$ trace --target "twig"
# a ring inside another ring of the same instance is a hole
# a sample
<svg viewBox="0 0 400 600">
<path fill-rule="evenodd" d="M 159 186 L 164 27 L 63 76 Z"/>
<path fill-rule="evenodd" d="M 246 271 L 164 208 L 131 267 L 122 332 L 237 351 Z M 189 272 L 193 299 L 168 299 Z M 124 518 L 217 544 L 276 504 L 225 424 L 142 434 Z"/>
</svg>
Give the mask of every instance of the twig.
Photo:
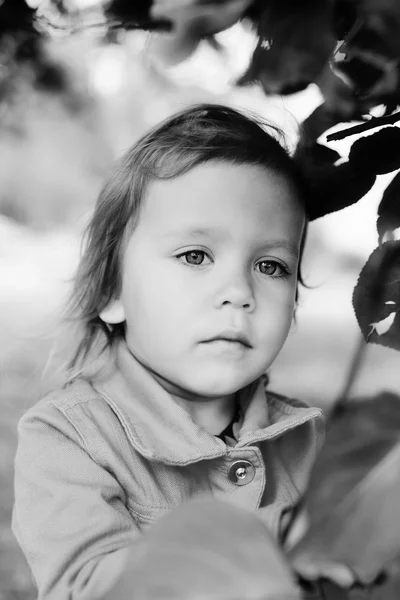
<svg viewBox="0 0 400 600">
<path fill-rule="evenodd" d="M 335 402 L 334 402 L 329 415 L 329 421 L 340 413 L 348 401 L 352 388 L 359 373 L 364 359 L 367 347 L 367 343 L 362 334 L 360 334 L 356 349 L 354 353 L 346 379 L 342 390 Z"/>
<path fill-rule="evenodd" d="M 87 30 L 94 29 L 106 28 L 109 30 L 122 29 L 126 30 L 139 29 L 149 29 L 167 31 L 171 29 L 170 24 L 165 21 L 155 20 L 146 20 L 139 23 L 135 21 L 131 21 L 127 20 L 123 21 L 106 19 L 91 23 L 86 23 L 79 25 L 58 24 L 41 15 L 41 16 L 36 17 L 35 22 L 44 27 L 44 29 L 56 31 L 64 32 L 68 35 L 73 35 Z"/>
<path fill-rule="evenodd" d="M 325 141 L 335 141 L 375 128 L 387 124 L 393 124 L 400 120 L 400 111 L 395 113 L 384 117 L 373 117 L 368 121 L 359 125 L 342 130 L 328 135 Z"/>
<path fill-rule="evenodd" d="M 358 17 L 357 17 L 354 23 L 351 28 L 345 36 L 345 37 L 342 42 L 335 50 L 332 57 L 333 59 L 340 52 L 341 52 L 344 47 L 352 41 L 352 40 L 355 36 L 360 30 L 364 24 L 364 20 L 362 18 Z"/>
</svg>

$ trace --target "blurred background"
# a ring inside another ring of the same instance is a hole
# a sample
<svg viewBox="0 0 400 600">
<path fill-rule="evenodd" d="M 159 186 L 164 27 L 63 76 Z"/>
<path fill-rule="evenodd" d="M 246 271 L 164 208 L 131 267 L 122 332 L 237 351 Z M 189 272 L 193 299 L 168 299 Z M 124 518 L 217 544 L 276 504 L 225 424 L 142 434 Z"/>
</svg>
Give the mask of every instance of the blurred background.
<svg viewBox="0 0 400 600">
<path fill-rule="evenodd" d="M 149 128 L 176 111 L 194 102 L 215 102 L 255 111 L 283 128 L 292 147 L 296 143 L 298 126 L 322 101 L 316 85 L 291 96 L 266 96 L 257 86 L 235 87 L 232 82 L 246 69 L 254 43 L 252 33 L 240 24 L 216 36 L 224 51 L 218 52 L 208 44 L 201 45 L 195 55 L 177 66 L 161 70 L 148 59 L 148 34 L 142 31 L 119 33 L 113 41 L 90 31 L 48 40 L 43 50 L 47 65 L 53 66 L 37 78 L 29 64 L 15 69 L 11 61 L 1 63 L 0 84 L 3 88 L 0 107 L 0 409 L 0 600 L 31 599 L 35 597 L 30 575 L 10 530 L 13 460 L 16 447 L 16 424 L 22 413 L 58 382 L 57 368 L 46 366 L 54 350 L 60 314 L 79 255 L 81 234 L 102 185 L 115 159 Z M 373 189 L 357 204 L 311 223 L 302 272 L 309 289 L 301 289 L 297 319 L 287 343 L 271 373 L 271 388 L 328 410 L 344 389 L 360 335 L 352 307 L 352 292 L 360 270 L 377 243 L 376 210 L 390 176 L 379 176 Z M 350 393 L 353 397 L 363 399 L 385 390 L 397 392 L 400 388 L 399 354 L 394 350 L 371 344 Z M 346 157 L 351 142 L 344 140 L 329 145 Z"/>
</svg>

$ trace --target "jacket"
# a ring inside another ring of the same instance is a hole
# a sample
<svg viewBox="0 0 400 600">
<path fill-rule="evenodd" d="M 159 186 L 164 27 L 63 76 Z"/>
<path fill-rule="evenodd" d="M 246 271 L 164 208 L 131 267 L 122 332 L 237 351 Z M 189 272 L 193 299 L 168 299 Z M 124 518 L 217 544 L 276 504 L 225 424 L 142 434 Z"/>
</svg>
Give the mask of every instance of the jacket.
<svg viewBox="0 0 400 600">
<path fill-rule="evenodd" d="M 127 551 L 155 521 L 172 508 L 192 498 L 211 496 L 245 508 L 256 509 L 275 539 L 279 542 L 288 517 L 306 489 L 310 471 L 323 438 L 322 411 L 266 390 L 262 379 L 240 392 L 240 405 L 243 416 L 236 445 L 229 446 L 194 423 L 188 412 L 173 399 L 132 355 L 123 341 L 117 349 L 115 364 L 105 375 L 98 375 L 89 380 L 78 379 L 64 388 L 51 393 L 26 412 L 18 424 L 18 446 L 15 461 L 15 498 L 12 527 L 31 569 L 40 600 L 79 600 L 97 598 L 112 587 L 124 568 Z"/>
</svg>

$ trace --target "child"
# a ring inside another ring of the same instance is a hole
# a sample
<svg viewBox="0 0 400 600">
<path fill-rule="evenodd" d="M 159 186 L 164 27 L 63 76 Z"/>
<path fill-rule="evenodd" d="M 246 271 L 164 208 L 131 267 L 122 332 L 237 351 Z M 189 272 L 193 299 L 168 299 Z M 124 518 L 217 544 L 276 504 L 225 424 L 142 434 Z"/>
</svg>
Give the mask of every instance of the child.
<svg viewBox="0 0 400 600">
<path fill-rule="evenodd" d="M 277 130 L 269 126 L 270 134 L 254 119 L 224 106 L 200 105 L 177 114 L 145 136 L 128 151 L 102 191 L 87 231 L 87 243 L 77 274 L 73 295 L 73 309 L 84 330 L 72 363 L 69 380 L 64 388 L 48 395 L 21 418 L 15 468 L 15 503 L 12 526 L 34 575 L 40 599 L 99 598 L 112 589 L 124 567 L 126 557 L 161 516 L 190 499 L 213 497 L 257 512 L 275 541 L 283 544 L 295 508 L 304 492 L 322 436 L 322 412 L 266 390 L 265 374 L 283 346 L 293 320 L 306 227 L 305 186 L 295 164 L 277 140 Z"/>
</svg>

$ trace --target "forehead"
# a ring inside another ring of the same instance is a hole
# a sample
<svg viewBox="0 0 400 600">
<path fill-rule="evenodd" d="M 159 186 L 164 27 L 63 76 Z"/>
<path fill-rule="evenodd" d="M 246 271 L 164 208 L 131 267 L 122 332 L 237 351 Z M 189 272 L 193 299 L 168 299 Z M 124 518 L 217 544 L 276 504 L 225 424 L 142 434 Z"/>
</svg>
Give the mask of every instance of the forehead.
<svg viewBox="0 0 400 600">
<path fill-rule="evenodd" d="M 153 181 L 149 185 L 139 221 L 139 225 L 161 235 L 189 229 L 196 231 L 200 235 L 217 228 L 221 231 L 236 231 L 250 228 L 254 233 L 275 229 L 290 232 L 304 222 L 304 212 L 301 207 L 293 185 L 283 176 L 258 166 L 244 165 L 236 165 L 225 162 L 209 162 L 195 167 L 184 174 L 171 179 Z"/>
</svg>

